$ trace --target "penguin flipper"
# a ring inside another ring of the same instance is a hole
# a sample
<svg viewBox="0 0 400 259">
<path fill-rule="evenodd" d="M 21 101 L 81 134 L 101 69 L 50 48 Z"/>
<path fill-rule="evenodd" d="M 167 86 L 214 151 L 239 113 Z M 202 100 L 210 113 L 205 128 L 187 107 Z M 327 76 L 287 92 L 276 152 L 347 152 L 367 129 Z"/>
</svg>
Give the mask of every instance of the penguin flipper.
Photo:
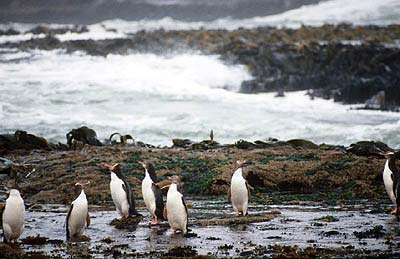
<svg viewBox="0 0 400 259">
<path fill-rule="evenodd" d="M 86 226 L 87 228 L 90 224 L 90 217 L 89 213 L 87 213 L 86 220 Z"/>
<path fill-rule="evenodd" d="M 185 209 L 186 213 L 186 222 L 188 222 L 188 211 L 186 203 L 183 196 L 180 198 L 182 199 L 182 203 Z M 186 224 L 186 230 L 188 230 L 188 224 Z"/>
<path fill-rule="evenodd" d="M 67 214 L 66 221 L 66 238 L 68 239 L 70 238 L 69 225 L 69 220 L 71 213 L 73 209 L 73 203 L 72 203 L 69 210 Z"/>
<path fill-rule="evenodd" d="M 255 189 L 249 184 L 248 183 L 246 179 L 245 183 L 248 194 L 248 195 L 250 198 L 251 190 Z"/>
<path fill-rule="evenodd" d="M 151 188 L 155 196 L 156 209 L 155 212 L 156 216 L 161 219 L 165 219 L 163 214 L 164 209 L 164 205 L 162 193 L 161 189 L 155 184 L 153 183 Z"/>
<path fill-rule="evenodd" d="M 131 190 L 129 184 L 127 183 L 125 179 L 123 179 L 123 182 L 122 187 L 125 192 L 127 196 L 127 199 L 129 207 L 129 214 L 130 216 L 135 215 L 140 215 L 142 214 L 138 213 L 135 207 L 135 202 L 133 197 L 132 196 Z"/>
<path fill-rule="evenodd" d="M 229 186 L 227 194 L 227 202 L 230 203 L 231 203 L 231 189 Z"/>
</svg>

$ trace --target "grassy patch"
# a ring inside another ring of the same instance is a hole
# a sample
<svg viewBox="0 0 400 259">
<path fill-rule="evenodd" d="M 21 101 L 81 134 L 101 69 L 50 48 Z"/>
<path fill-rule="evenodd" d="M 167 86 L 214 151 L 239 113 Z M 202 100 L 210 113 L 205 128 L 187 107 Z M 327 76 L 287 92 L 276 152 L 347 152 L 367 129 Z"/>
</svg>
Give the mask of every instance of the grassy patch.
<svg viewBox="0 0 400 259">
<path fill-rule="evenodd" d="M 326 162 L 316 167 L 305 171 L 305 175 L 309 176 L 314 175 L 319 171 L 325 171 L 331 174 L 342 170 L 349 169 L 351 165 L 356 159 L 351 157 L 344 157 L 346 158 L 339 159 L 335 161 L 331 162 Z"/>
<path fill-rule="evenodd" d="M 170 157 L 164 156 L 159 158 L 160 161 L 155 164 L 156 170 L 165 169 L 170 170 L 174 170 L 174 173 L 182 172 L 181 173 L 184 182 L 186 182 L 186 190 L 188 194 L 200 194 L 207 193 L 208 188 L 212 185 L 214 177 L 218 172 L 217 172 L 210 167 L 208 161 L 206 160 L 194 157 L 188 158 L 174 157 Z M 218 162 L 223 162 L 223 159 Z"/>
<path fill-rule="evenodd" d="M 311 161 L 320 161 L 320 158 L 311 154 L 306 155 L 302 154 L 291 154 L 293 155 L 285 156 L 276 156 L 272 155 L 266 156 L 259 161 L 264 164 L 268 164 L 271 161 L 290 161 L 294 162 Z"/>
</svg>

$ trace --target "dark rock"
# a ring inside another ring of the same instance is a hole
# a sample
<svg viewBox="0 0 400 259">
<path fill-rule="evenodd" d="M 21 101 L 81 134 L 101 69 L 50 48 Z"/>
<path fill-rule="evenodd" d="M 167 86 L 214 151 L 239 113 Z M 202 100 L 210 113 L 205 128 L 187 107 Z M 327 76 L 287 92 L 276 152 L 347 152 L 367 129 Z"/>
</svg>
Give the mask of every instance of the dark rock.
<svg viewBox="0 0 400 259">
<path fill-rule="evenodd" d="M 383 152 L 389 151 L 393 151 L 393 149 L 388 146 L 384 143 L 377 141 L 378 142 L 372 141 L 360 141 L 355 143 L 351 144 L 349 148 L 347 148 L 347 152 L 355 154 L 361 156 L 381 156 L 380 152 L 385 151 Z"/>
<path fill-rule="evenodd" d="M 97 135 L 95 131 L 85 126 L 75 129 L 73 129 L 66 135 L 68 147 L 72 147 L 73 141 L 77 141 L 81 142 L 85 144 L 96 146 L 102 146 L 102 143 L 97 139 Z"/>
<path fill-rule="evenodd" d="M 13 135 L 11 134 L 6 134 L 0 135 L 0 152 L 5 151 L 3 152 L 21 149 L 25 150 L 40 149 L 50 150 L 50 147 L 47 141 L 47 140 L 42 137 L 38 137 L 34 135 L 30 134 L 29 135 L 26 131 L 22 131 L 18 130 Z"/>
<path fill-rule="evenodd" d="M 356 237 L 360 239 L 367 238 L 375 238 L 377 239 L 382 238 L 385 236 L 385 232 L 382 225 L 379 225 L 365 231 L 359 231 L 361 232 L 356 231 L 352 233 L 356 236 Z"/>
<path fill-rule="evenodd" d="M 35 236 L 37 237 L 30 236 L 26 237 L 27 238 L 21 240 L 24 244 L 31 245 L 45 245 L 47 243 L 48 239 L 49 238 L 43 237 L 42 237 L 39 235 Z"/>
<path fill-rule="evenodd" d="M 197 255 L 197 251 L 195 250 L 190 246 L 186 246 L 184 247 L 176 247 L 171 249 L 167 252 L 164 255 L 164 256 L 177 257 L 181 258 L 192 257 Z"/>
<path fill-rule="evenodd" d="M 319 149 L 319 146 L 308 140 L 300 139 L 291 139 L 293 140 L 289 140 L 286 142 L 294 147 L 298 148 L 311 149 Z"/>
<path fill-rule="evenodd" d="M 120 133 L 116 132 L 112 134 L 111 134 L 109 138 L 109 143 L 113 145 L 118 144 L 127 144 L 127 141 L 130 140 L 134 141 L 133 137 L 130 135 L 129 134 L 125 135 L 121 135 Z M 118 142 L 114 140 L 113 139 L 114 136 L 119 136 L 119 142 Z"/>
<path fill-rule="evenodd" d="M 255 148 L 258 146 L 253 143 L 242 139 L 241 139 L 236 142 L 235 141 L 235 146 L 240 149 L 248 149 Z"/>
<path fill-rule="evenodd" d="M 193 143 L 191 140 L 187 139 L 174 139 L 172 140 L 173 144 L 173 147 L 185 148 L 189 148 Z"/>
<path fill-rule="evenodd" d="M 117 219 L 112 220 L 110 224 L 111 225 L 118 229 L 126 229 L 132 231 L 136 230 L 137 226 L 143 218 L 142 216 L 135 216 L 137 217 L 132 217 Z"/>
<path fill-rule="evenodd" d="M 15 30 L 11 28 L 11 29 L 6 30 L 2 31 L 4 30 L 0 30 L 0 35 L 10 36 L 11 35 L 19 35 L 20 33 L 20 32 Z"/>
</svg>

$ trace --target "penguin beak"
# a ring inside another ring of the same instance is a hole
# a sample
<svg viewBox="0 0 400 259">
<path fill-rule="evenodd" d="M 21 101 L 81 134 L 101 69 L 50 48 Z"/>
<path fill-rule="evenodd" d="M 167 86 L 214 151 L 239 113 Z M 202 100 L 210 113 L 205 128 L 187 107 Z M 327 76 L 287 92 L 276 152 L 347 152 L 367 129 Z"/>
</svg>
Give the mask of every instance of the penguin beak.
<svg viewBox="0 0 400 259">
<path fill-rule="evenodd" d="M 146 169 L 146 166 L 144 162 L 140 161 L 136 162 L 142 166 L 142 167 Z"/>
<path fill-rule="evenodd" d="M 171 184 L 167 185 L 166 185 L 160 188 L 161 189 L 169 188 L 171 185 Z"/>
</svg>

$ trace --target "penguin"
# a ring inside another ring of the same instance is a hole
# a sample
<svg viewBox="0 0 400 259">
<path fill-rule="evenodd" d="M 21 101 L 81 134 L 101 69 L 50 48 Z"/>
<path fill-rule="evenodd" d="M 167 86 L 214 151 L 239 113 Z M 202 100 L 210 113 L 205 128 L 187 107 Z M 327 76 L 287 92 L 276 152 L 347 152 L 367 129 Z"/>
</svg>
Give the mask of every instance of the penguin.
<svg viewBox="0 0 400 259">
<path fill-rule="evenodd" d="M 238 160 L 236 163 L 236 169 L 231 179 L 231 184 L 228 190 L 228 202 L 231 201 L 234 210 L 239 217 L 241 215 L 246 216 L 248 213 L 248 207 L 249 191 L 249 187 L 247 183 L 242 174 L 243 172 L 243 165 L 247 162 L 244 160 Z"/>
<path fill-rule="evenodd" d="M 75 195 L 79 195 L 71 204 L 70 208 L 67 214 L 66 221 L 66 236 L 67 240 L 77 237 L 83 234 L 85 227 L 90 226 L 90 217 L 88 211 L 88 202 L 84 190 L 84 186 L 91 182 L 84 183 L 86 184 L 80 183 L 76 183 L 74 190 Z"/>
<path fill-rule="evenodd" d="M 15 241 L 20 237 L 24 230 L 25 222 L 25 208 L 24 201 L 21 196 L 19 190 L 18 186 L 16 182 L 9 182 L 6 186 L 10 189 L 9 196 L 6 201 L 5 207 L 2 216 L 2 224 L 3 228 L 4 242 L 7 243 Z"/>
<path fill-rule="evenodd" d="M 400 196 L 398 192 L 400 192 L 399 188 L 400 182 L 400 173 L 396 166 L 395 160 L 396 161 L 395 153 L 393 152 L 387 152 L 383 154 L 387 159 L 384 167 L 383 174 L 383 179 L 386 191 L 390 199 L 395 206 L 395 207 L 390 213 L 396 215 L 399 219 L 400 211 Z"/>
<path fill-rule="evenodd" d="M 115 163 L 113 166 L 103 163 L 102 166 L 108 169 L 111 174 L 110 189 L 111 195 L 117 211 L 122 218 L 126 218 L 130 217 L 141 216 L 137 211 L 135 207 L 135 201 L 132 194 L 130 186 L 121 172 L 120 165 Z"/>
<path fill-rule="evenodd" d="M 167 193 L 167 200 L 166 204 L 168 215 L 168 222 L 172 231 L 175 233 L 180 232 L 187 235 L 188 229 L 188 212 L 186 204 L 182 194 L 178 190 L 179 177 L 174 175 L 171 179 L 172 183 L 169 185 L 169 189 Z"/>
<path fill-rule="evenodd" d="M 142 182 L 142 193 L 143 199 L 148 210 L 152 217 L 151 225 L 155 225 L 158 223 L 158 219 L 165 219 L 163 214 L 164 210 L 164 204 L 163 199 L 162 192 L 157 184 L 157 178 L 154 167 L 151 163 L 144 163 L 139 161 L 138 163 L 142 165 L 145 170 L 145 177 Z"/>
</svg>

